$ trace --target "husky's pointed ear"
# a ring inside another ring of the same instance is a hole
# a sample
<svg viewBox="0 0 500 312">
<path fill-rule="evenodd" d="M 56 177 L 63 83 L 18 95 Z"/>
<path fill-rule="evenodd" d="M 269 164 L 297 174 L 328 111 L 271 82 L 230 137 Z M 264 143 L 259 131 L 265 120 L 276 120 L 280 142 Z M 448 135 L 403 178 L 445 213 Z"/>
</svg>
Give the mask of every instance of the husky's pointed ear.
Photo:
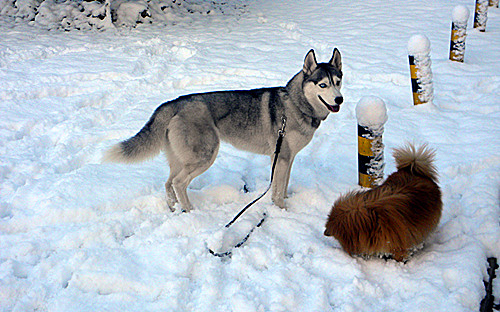
<svg viewBox="0 0 500 312">
<path fill-rule="evenodd" d="M 312 74 L 312 72 L 316 69 L 317 65 L 317 63 L 314 51 L 312 48 L 307 54 L 305 58 L 303 68 L 303 72 L 308 75 Z"/>
<path fill-rule="evenodd" d="M 336 68 L 341 71 L 342 70 L 342 66 L 341 55 L 338 49 L 336 47 L 333 52 L 333 54 L 331 60 L 330 59 L 329 63 Z"/>
</svg>

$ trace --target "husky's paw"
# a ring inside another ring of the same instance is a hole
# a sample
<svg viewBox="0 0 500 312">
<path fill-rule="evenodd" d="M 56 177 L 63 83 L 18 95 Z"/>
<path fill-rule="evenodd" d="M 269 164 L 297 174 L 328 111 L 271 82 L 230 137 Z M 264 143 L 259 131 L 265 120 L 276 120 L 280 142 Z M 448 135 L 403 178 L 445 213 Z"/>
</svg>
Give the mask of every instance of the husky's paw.
<svg viewBox="0 0 500 312">
<path fill-rule="evenodd" d="M 189 213 L 193 208 L 190 206 L 186 206 L 188 207 L 182 207 L 181 212 L 184 213 Z"/>
<path fill-rule="evenodd" d="M 175 212 L 176 209 L 175 206 L 177 204 L 177 200 L 174 200 L 169 197 L 167 197 L 167 202 L 168 208 L 169 208 L 171 212 Z"/>
</svg>

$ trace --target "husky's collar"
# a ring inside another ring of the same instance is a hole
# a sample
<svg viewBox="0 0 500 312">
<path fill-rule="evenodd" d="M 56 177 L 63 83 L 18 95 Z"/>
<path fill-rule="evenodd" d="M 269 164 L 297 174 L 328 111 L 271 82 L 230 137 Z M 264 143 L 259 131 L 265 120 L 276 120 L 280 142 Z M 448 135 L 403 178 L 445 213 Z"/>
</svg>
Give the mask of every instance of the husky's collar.
<svg viewBox="0 0 500 312">
<path fill-rule="evenodd" d="M 311 126 L 316 129 L 320 126 L 321 120 L 322 119 L 312 117 Z"/>
</svg>

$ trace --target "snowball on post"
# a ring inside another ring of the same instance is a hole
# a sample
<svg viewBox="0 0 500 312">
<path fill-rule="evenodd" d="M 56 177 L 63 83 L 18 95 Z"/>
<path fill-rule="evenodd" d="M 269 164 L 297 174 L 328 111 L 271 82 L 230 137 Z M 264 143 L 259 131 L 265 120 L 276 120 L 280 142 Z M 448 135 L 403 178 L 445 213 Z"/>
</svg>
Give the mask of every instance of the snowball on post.
<svg viewBox="0 0 500 312">
<path fill-rule="evenodd" d="M 451 38 L 450 43 L 450 48 L 449 59 L 453 61 L 464 62 L 465 46 L 466 32 L 469 15 L 469 10 L 464 6 L 459 5 L 454 8 L 452 14 Z"/>
<path fill-rule="evenodd" d="M 486 25 L 487 19 L 487 13 L 489 2 L 489 0 L 476 0 L 475 10 L 474 23 L 474 28 L 478 28 L 477 29 L 482 32 L 485 32 Z"/>
<path fill-rule="evenodd" d="M 430 53 L 430 42 L 426 36 L 422 35 L 415 35 L 410 38 L 408 45 L 408 49 L 410 69 L 413 98 L 414 105 L 422 104 L 431 102 L 433 98 L 433 88 Z"/>
<path fill-rule="evenodd" d="M 356 107 L 356 114 L 358 125 L 358 182 L 361 187 L 374 187 L 378 185 L 382 182 L 384 175 L 384 145 L 382 141 L 382 137 L 384 129 L 384 125 L 387 120 L 387 111 L 386 106 L 383 100 L 377 97 L 363 97 L 358 103 Z"/>
</svg>

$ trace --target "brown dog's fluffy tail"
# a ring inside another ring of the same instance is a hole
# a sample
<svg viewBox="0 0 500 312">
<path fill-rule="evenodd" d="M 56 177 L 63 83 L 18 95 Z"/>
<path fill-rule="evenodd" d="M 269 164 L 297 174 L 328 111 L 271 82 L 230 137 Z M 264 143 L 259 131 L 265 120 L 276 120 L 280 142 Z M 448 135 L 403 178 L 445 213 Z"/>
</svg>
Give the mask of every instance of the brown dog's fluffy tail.
<svg viewBox="0 0 500 312">
<path fill-rule="evenodd" d="M 427 237 L 436 227 L 440 219 L 442 207 L 441 194 L 437 181 L 437 170 L 433 163 L 436 152 L 425 145 L 416 148 L 412 143 L 394 150 L 394 156 L 398 171 L 391 174 L 381 185 L 368 190 L 362 190 L 351 192 L 339 197 L 335 202 L 328 217 L 324 236 L 334 236 L 345 250 L 352 255 L 370 256 L 380 254 L 391 254 L 398 262 L 407 259 L 412 250 L 422 244 Z"/>
<path fill-rule="evenodd" d="M 437 170 L 433 163 L 435 156 L 435 151 L 427 146 L 427 144 L 424 144 L 419 147 L 416 147 L 412 144 L 409 143 L 402 147 L 394 149 L 393 156 L 395 158 L 396 166 L 398 170 L 406 169 L 413 174 L 423 176 L 428 178 L 437 183 L 438 177 Z"/>
</svg>

